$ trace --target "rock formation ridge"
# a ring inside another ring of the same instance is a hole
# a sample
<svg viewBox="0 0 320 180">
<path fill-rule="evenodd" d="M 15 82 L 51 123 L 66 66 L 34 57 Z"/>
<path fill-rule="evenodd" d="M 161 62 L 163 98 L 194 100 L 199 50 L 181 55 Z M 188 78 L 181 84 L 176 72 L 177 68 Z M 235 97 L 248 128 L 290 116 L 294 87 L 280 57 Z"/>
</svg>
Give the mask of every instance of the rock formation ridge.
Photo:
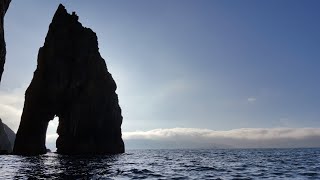
<svg viewBox="0 0 320 180">
<path fill-rule="evenodd" d="M 11 153 L 12 151 L 15 137 L 15 133 L 5 124 L 3 123 L 1 119 L 0 120 L 0 154 L 2 154 Z"/>
<path fill-rule="evenodd" d="M 57 132 L 59 136 L 56 143 L 57 147 L 57 152 L 61 154 L 97 154 L 120 153 L 124 152 L 124 144 L 121 135 L 121 128 L 122 120 L 121 109 L 118 103 L 118 97 L 115 92 L 117 87 L 116 84 L 108 70 L 104 60 L 99 53 L 98 47 L 97 36 L 91 29 L 83 27 L 75 13 L 68 14 L 64 6 L 60 4 L 49 27 L 44 46 L 39 49 L 37 64 L 37 68 L 35 72 L 31 83 L 25 93 L 25 101 L 21 120 L 17 134 L 14 149 L 14 154 L 30 155 L 46 153 L 45 141 L 48 122 L 56 116 L 60 117 Z"/>
</svg>

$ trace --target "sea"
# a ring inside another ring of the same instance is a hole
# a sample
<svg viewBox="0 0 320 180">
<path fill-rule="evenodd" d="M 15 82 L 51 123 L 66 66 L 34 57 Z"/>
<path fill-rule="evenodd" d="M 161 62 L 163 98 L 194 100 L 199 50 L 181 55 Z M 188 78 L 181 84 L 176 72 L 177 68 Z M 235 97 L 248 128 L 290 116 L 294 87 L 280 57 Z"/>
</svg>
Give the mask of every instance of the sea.
<svg viewBox="0 0 320 180">
<path fill-rule="evenodd" d="M 92 156 L 73 156 L 61 155 L 54 153 L 48 153 L 44 155 L 27 157 L 12 155 L 0 155 L 0 179 L 104 179 L 320 179 L 320 148 L 311 148 L 309 149 L 206 149 L 180 149 L 168 150 L 164 149 L 150 150 L 127 150 L 125 154 L 114 155 Z"/>
</svg>

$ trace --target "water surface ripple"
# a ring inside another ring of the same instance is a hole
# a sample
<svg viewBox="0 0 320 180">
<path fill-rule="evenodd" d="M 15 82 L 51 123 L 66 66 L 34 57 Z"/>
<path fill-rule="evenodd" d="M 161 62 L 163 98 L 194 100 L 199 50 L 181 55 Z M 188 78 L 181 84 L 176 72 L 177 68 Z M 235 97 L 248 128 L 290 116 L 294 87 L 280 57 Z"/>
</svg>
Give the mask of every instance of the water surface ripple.
<svg viewBox="0 0 320 180">
<path fill-rule="evenodd" d="M 128 150 L 125 154 L 104 156 L 68 156 L 51 153 L 39 156 L 28 157 L 9 155 L 0 155 L 0 179 L 320 179 L 320 149 L 241 149 L 225 150 L 221 149 L 205 150 Z"/>
</svg>

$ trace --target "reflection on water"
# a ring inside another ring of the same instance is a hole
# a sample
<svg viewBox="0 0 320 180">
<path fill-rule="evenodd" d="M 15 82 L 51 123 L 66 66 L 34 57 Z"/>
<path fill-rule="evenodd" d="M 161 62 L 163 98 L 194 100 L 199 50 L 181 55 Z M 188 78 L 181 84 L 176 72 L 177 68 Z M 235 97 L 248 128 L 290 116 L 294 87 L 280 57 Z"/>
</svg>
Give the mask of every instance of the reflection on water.
<svg viewBox="0 0 320 180">
<path fill-rule="evenodd" d="M 320 179 L 320 149 L 248 149 L 220 150 L 214 149 L 212 150 L 132 150 L 120 155 L 98 156 L 72 156 L 60 155 L 53 153 L 49 153 L 45 155 L 28 157 L 8 155 L 0 156 L 0 179 L 172 179 L 257 179 Z"/>
<path fill-rule="evenodd" d="M 38 156 L 24 157 L 20 157 L 20 166 L 14 176 L 15 179 L 21 179 L 25 178 L 30 179 L 77 179 L 85 177 L 93 177 L 97 176 L 102 177 L 106 174 L 110 174 L 109 168 L 117 159 L 120 155 L 104 156 L 72 156 L 60 155 L 53 153 L 47 153 L 49 154 Z"/>
</svg>

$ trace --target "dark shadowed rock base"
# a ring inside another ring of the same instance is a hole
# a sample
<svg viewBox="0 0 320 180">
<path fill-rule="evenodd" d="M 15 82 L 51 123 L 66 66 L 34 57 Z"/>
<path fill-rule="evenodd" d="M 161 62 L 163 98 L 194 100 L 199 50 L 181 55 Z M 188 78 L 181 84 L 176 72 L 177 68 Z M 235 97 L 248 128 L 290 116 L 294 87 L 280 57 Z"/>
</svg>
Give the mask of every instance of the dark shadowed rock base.
<svg viewBox="0 0 320 180">
<path fill-rule="evenodd" d="M 83 27 L 78 21 L 78 17 L 74 12 L 71 16 L 61 4 L 58 8 L 54 16 L 47 35 L 44 46 L 40 48 L 38 56 L 38 64 L 32 81 L 25 93 L 25 102 L 20 124 L 17 134 L 14 149 L 14 154 L 30 155 L 46 153 L 45 141 L 48 122 L 56 116 L 60 117 L 57 132 L 59 136 L 56 143 L 58 153 L 63 154 L 111 154 L 124 152 L 124 145 L 121 135 L 121 129 L 122 119 L 121 110 L 118 103 L 118 97 L 116 93 L 116 84 L 111 75 L 108 71 L 104 60 L 99 53 L 98 48 L 97 36 L 91 29 Z"/>
</svg>

